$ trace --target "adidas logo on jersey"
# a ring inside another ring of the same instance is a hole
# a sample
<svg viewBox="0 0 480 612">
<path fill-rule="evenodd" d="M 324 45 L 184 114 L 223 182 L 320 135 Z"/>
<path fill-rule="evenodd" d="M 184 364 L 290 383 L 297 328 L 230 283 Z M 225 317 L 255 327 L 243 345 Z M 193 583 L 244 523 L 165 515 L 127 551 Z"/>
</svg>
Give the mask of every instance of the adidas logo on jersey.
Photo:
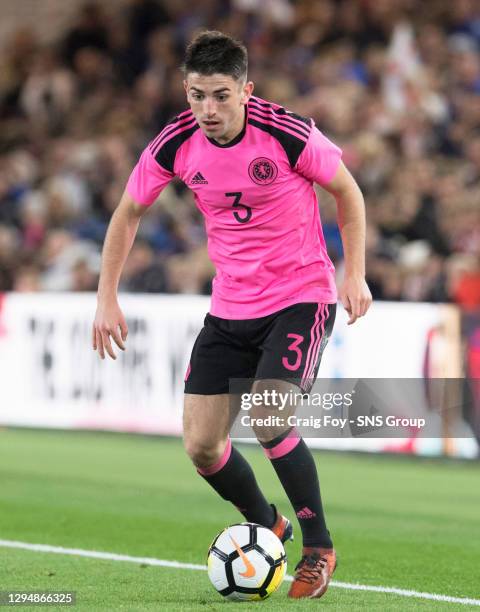
<svg viewBox="0 0 480 612">
<path fill-rule="evenodd" d="M 191 182 L 192 186 L 194 184 L 208 184 L 208 182 L 200 172 L 197 172 L 192 179 Z"/>
</svg>

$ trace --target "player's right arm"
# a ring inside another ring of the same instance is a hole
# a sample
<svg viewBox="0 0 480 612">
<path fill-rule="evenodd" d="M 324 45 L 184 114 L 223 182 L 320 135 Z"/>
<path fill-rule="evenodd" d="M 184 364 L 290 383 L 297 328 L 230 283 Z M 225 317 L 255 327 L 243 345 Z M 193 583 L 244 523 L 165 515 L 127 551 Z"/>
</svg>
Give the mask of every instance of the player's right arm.
<svg viewBox="0 0 480 612">
<path fill-rule="evenodd" d="M 98 292 L 97 308 L 92 333 L 93 348 L 99 352 L 101 358 L 105 359 L 105 351 L 111 358 L 116 359 L 111 343 L 111 337 L 120 349 L 125 350 L 124 344 L 128 332 L 125 318 L 118 304 L 117 291 L 122 270 L 135 238 L 141 217 L 144 213 L 155 201 L 161 192 L 175 176 L 174 167 L 178 149 L 199 127 L 190 111 L 186 111 L 168 123 L 159 135 L 152 140 L 144 150 L 130 176 L 124 193 L 109 225 L 102 254 L 102 264 Z"/>
<path fill-rule="evenodd" d="M 138 229 L 141 216 L 145 213 L 148 207 L 135 202 L 129 193 L 125 190 L 118 206 L 113 214 L 107 231 L 102 254 L 102 263 L 97 298 L 97 308 L 92 333 L 93 349 L 98 351 L 101 358 L 105 359 L 105 351 L 113 359 L 117 359 L 112 347 L 110 336 L 121 350 L 125 350 L 124 342 L 126 341 L 128 330 L 125 318 L 118 304 L 117 291 L 122 270 L 135 238 Z"/>
<path fill-rule="evenodd" d="M 135 238 L 141 217 L 154 202 L 162 190 L 174 178 L 173 167 L 177 147 L 170 145 L 170 139 L 175 137 L 183 124 L 174 122 L 173 126 L 170 124 L 146 147 L 131 174 L 120 202 L 111 219 L 106 236 L 102 254 L 102 263 L 97 298 L 97 309 L 93 325 L 92 338 L 93 349 L 98 351 L 101 358 L 105 359 L 105 351 L 112 359 L 116 359 L 111 343 L 110 337 L 121 350 L 125 350 L 125 343 L 128 331 L 125 318 L 118 304 L 117 291 L 122 270 Z"/>
</svg>

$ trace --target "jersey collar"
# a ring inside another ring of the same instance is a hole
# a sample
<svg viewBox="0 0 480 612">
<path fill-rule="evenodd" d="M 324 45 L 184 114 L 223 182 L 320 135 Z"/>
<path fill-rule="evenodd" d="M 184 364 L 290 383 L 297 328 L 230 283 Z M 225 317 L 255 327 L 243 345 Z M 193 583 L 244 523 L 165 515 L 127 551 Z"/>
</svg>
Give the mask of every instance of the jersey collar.
<svg viewBox="0 0 480 612">
<path fill-rule="evenodd" d="M 228 142 L 224 144 L 219 144 L 216 140 L 212 138 L 206 137 L 209 142 L 214 145 L 220 148 L 228 148 L 233 146 L 239 143 L 243 138 L 246 132 L 247 122 L 247 105 L 245 105 L 245 118 L 244 125 L 241 131 L 235 138 Z"/>
</svg>

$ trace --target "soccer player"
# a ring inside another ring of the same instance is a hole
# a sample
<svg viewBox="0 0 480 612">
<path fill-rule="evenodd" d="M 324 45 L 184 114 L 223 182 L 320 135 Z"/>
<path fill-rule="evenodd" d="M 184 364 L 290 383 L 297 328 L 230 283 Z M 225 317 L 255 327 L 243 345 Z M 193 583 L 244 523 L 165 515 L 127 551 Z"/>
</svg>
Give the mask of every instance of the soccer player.
<svg viewBox="0 0 480 612">
<path fill-rule="evenodd" d="M 124 351 L 128 327 L 117 300 L 119 277 L 137 231 L 140 218 L 167 184 L 177 175 L 194 193 L 196 204 L 205 217 L 209 254 L 216 267 L 210 310 L 194 346 L 185 381 L 184 424 L 184 447 L 202 477 L 225 499 L 234 504 L 247 520 L 269 527 L 284 541 L 292 537 L 292 524 L 264 498 L 249 464 L 230 441 L 229 433 L 234 415 L 229 406 L 229 378 L 247 378 L 289 381 L 294 374 L 303 390 L 307 391 L 318 370 L 321 354 L 333 327 L 337 297 L 333 266 L 327 254 L 313 183 L 319 184 L 336 198 L 345 262 L 345 278 L 338 294 L 349 315 L 349 325 L 366 313 L 372 298 L 365 281 L 365 210 L 361 191 L 341 160 L 341 150 L 320 133 L 313 121 L 288 111 L 278 105 L 253 96 L 254 83 L 247 80 L 247 51 L 242 44 L 219 32 L 209 31 L 199 34 L 188 47 L 183 68 L 186 95 L 190 108 L 173 119 L 145 148 L 128 181 L 126 189 L 112 217 L 104 244 L 96 314 L 93 329 L 93 346 L 103 359 L 106 353 L 115 358 L 111 339 Z M 336 566 L 336 554 L 324 517 L 315 462 L 303 439 L 292 429 L 276 435 L 257 435 L 298 517 L 303 539 L 303 553 L 288 595 L 294 598 L 323 596 Z"/>
</svg>

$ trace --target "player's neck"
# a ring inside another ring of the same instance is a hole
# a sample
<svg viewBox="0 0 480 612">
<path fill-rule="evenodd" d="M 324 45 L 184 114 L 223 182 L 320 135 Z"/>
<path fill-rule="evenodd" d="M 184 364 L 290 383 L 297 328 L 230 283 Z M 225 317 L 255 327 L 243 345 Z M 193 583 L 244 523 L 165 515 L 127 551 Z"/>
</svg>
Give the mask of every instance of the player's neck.
<svg viewBox="0 0 480 612">
<path fill-rule="evenodd" d="M 246 120 L 246 107 L 245 105 L 241 113 L 239 113 L 238 121 L 234 124 L 229 132 L 223 135 L 217 139 L 214 140 L 222 145 L 226 145 L 235 139 L 244 131 Z"/>
</svg>

